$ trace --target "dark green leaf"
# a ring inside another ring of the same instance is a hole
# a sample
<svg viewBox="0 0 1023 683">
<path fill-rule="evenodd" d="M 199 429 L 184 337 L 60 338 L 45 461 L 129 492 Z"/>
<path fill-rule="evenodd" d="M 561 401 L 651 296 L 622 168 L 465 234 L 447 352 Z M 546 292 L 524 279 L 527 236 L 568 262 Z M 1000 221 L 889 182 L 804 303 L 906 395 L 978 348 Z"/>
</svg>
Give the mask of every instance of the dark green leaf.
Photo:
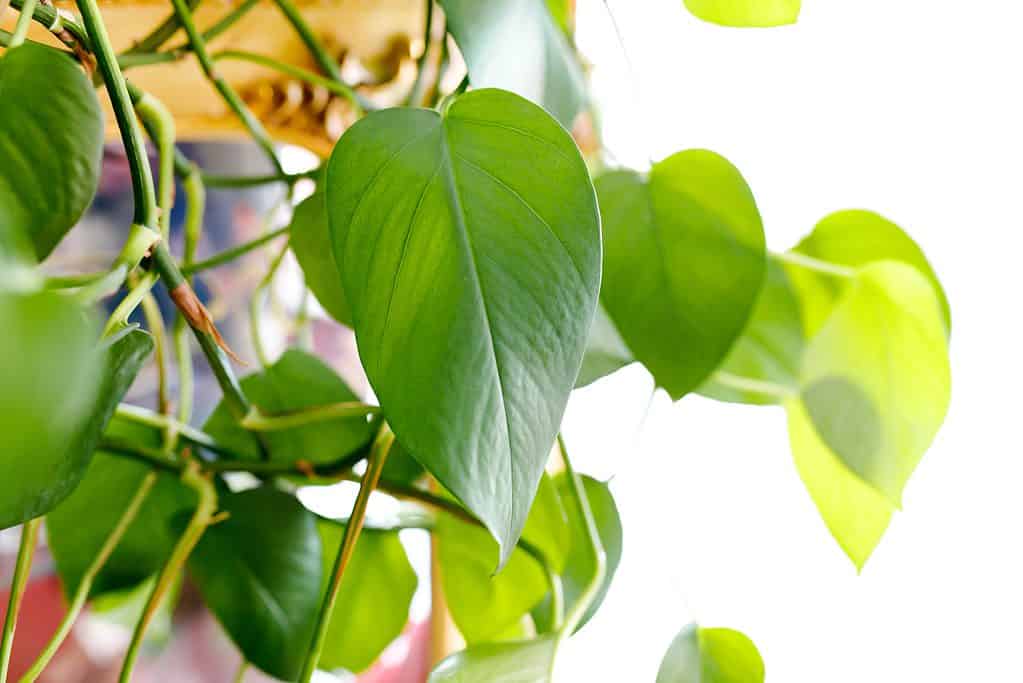
<svg viewBox="0 0 1023 683">
<path fill-rule="evenodd" d="M 912 238 L 896 224 L 874 212 L 862 210 L 847 210 L 834 213 L 821 220 L 810 234 L 795 247 L 793 251 L 833 264 L 856 268 L 881 260 L 901 261 L 917 268 L 932 284 L 939 298 L 946 329 L 951 330 L 951 318 L 948 300 L 936 274 L 920 248 Z M 813 336 L 829 317 L 847 282 L 840 278 L 815 272 L 800 266 L 791 265 L 786 268 L 800 300 L 807 334 Z"/>
<path fill-rule="evenodd" d="M 142 463 L 100 451 L 96 453 L 81 483 L 64 502 L 47 515 L 48 542 L 66 595 L 74 595 L 82 577 L 134 496 L 150 468 Z M 172 474 L 160 474 L 133 522 L 95 579 L 90 594 L 95 596 L 114 591 L 133 588 L 158 571 L 163 565 L 179 537 L 170 520 L 194 507 L 195 495 Z M 163 437 L 162 431 L 114 418 L 106 430 L 107 435 L 146 447 L 159 448 Z"/>
<path fill-rule="evenodd" d="M 323 308 L 338 322 L 351 326 L 351 312 L 335 260 L 327 220 L 325 199 L 323 192 L 316 192 L 301 203 L 295 208 L 290 230 L 290 245 L 305 276 L 306 284 Z"/>
<path fill-rule="evenodd" d="M 544 0 L 440 0 L 448 20 L 448 29 L 458 45 L 465 59 L 473 86 L 477 88 L 499 88 L 514 92 L 542 106 L 567 128 L 571 128 L 573 121 L 585 103 L 585 82 L 576 57 L 562 29 L 555 23 Z"/>
<path fill-rule="evenodd" d="M 410 604 L 417 585 L 417 579 L 396 532 L 364 529 L 358 540 L 355 552 L 344 573 L 335 608 L 331 616 L 319 668 L 329 670 L 341 668 L 358 673 L 368 668 L 391 642 L 401 634 L 408 620 Z M 324 584 L 329 580 L 344 529 L 343 525 L 321 519 L 318 526 L 323 546 Z"/>
<path fill-rule="evenodd" d="M 771 27 L 795 23 L 798 18 L 801 7 L 801 0 L 684 0 L 686 7 L 696 16 L 702 20 L 721 25 L 735 27 Z"/>
<path fill-rule="evenodd" d="M 682 151 L 655 165 L 647 178 L 632 171 L 615 171 L 602 175 L 596 182 L 604 228 L 604 272 L 601 299 L 629 349 L 648 368 L 658 382 L 675 400 L 699 386 L 720 363 L 748 321 L 765 275 L 765 246 L 761 219 L 752 194 L 738 170 L 720 155 L 704 150 Z"/>
<path fill-rule="evenodd" d="M 250 400 L 264 412 L 270 414 L 294 411 L 335 403 L 360 400 L 336 373 L 316 357 L 293 348 L 284 353 L 277 361 L 262 372 L 246 376 L 240 384 Z M 273 460 L 285 462 L 305 460 L 313 464 L 332 463 L 354 453 L 369 443 L 374 433 L 374 424 L 363 418 L 339 418 L 263 434 Z M 220 443 L 233 451 L 253 459 L 260 458 L 258 443 L 252 433 L 240 427 L 231 414 L 223 400 L 207 420 L 204 429 Z"/>
<path fill-rule="evenodd" d="M 427 110 L 395 109 L 373 113 L 347 131 L 335 149 L 327 173 L 327 203 L 337 257 L 351 305 L 362 363 L 398 440 L 493 532 L 506 559 L 520 534 L 578 371 L 597 299 L 600 275 L 599 216 L 585 164 L 569 135 L 542 110 L 512 93 L 481 89 L 458 98 L 443 115 Z"/>
<path fill-rule="evenodd" d="M 621 559 L 623 538 L 622 525 L 615 502 L 607 484 L 582 475 L 583 484 L 606 555 L 606 574 L 601 588 L 578 628 L 582 628 L 598 610 L 609 589 Z M 565 506 L 570 530 L 570 548 L 561 577 L 566 605 L 572 605 L 578 600 L 596 572 L 586 528 L 572 501 L 574 494 L 566 475 L 562 473 L 554 478 L 556 487 Z M 551 630 L 549 596 L 532 613 L 538 630 L 544 632 Z"/>
<path fill-rule="evenodd" d="M 386 460 L 381 477 L 383 481 L 405 485 L 411 485 L 425 473 L 425 469 L 419 463 L 401 444 L 395 441 Z"/>
<path fill-rule="evenodd" d="M 312 628 L 319 609 L 323 559 L 322 546 L 315 517 L 292 496 L 267 486 L 220 496 L 220 508 L 230 516 L 206 531 L 189 560 L 188 566 L 204 600 L 248 661 L 274 677 L 293 681 L 298 675 L 311 640 Z"/>
<path fill-rule="evenodd" d="M 0 433 L 0 529 L 10 527 L 48 512 L 70 494 L 85 472 L 97 437 L 124 390 L 115 372 L 100 376 L 101 357 L 95 346 L 96 329 L 92 318 L 70 299 L 46 292 L 35 294 L 0 294 Z"/>
<path fill-rule="evenodd" d="M 428 683 L 549 683 L 557 646 L 556 638 L 550 636 L 526 641 L 480 644 L 449 656 L 440 663 L 429 676 Z"/>
<path fill-rule="evenodd" d="M 857 566 L 863 565 L 883 531 L 890 511 L 884 505 L 868 503 L 871 497 L 844 479 L 827 459 L 834 459 L 864 484 L 873 488 L 893 506 L 900 506 L 903 488 L 940 427 L 950 399 L 950 369 L 941 307 L 931 284 L 917 269 L 894 260 L 865 265 L 847 288 L 831 316 L 810 343 L 801 370 L 799 398 L 789 401 L 792 447 L 800 473 L 829 528 Z M 853 493 L 838 494 L 839 486 Z"/>
<path fill-rule="evenodd" d="M 627 365 L 635 360 L 604 308 L 598 305 L 592 328 L 589 335 L 581 369 L 575 387 L 583 387 Z"/>
<path fill-rule="evenodd" d="M 672 642 L 662 662 L 655 683 L 763 683 L 765 676 L 764 663 L 754 643 L 745 635 L 735 630 L 723 628 L 702 628 L 692 624 L 683 629 Z"/>
<path fill-rule="evenodd" d="M 699 390 L 701 394 L 718 400 L 763 405 L 778 403 L 781 399 L 778 395 L 742 386 L 733 379 L 750 380 L 769 383 L 783 390 L 794 392 L 798 390 L 798 374 L 805 343 L 800 306 L 784 268 L 775 258 L 769 258 L 765 282 L 746 328 L 718 369 Z"/>
<path fill-rule="evenodd" d="M 491 640 L 517 623 L 548 592 L 548 581 L 537 558 L 520 549 L 515 550 L 503 570 L 495 576 L 493 571 L 498 555 L 497 543 L 482 529 L 442 513 L 436 524 L 441 579 L 450 612 L 461 633 L 470 644 Z M 522 538 L 543 555 L 555 571 L 561 571 L 569 548 L 568 528 L 565 513 L 552 481 L 546 475 L 542 480 Z"/>
<path fill-rule="evenodd" d="M 98 187 L 103 138 L 103 121 L 94 89 L 79 64 L 57 51 L 29 42 L 7 52 L 0 60 L 0 194 L 0 247 L 27 236 L 39 261 L 47 256 L 79 219 L 89 205 Z"/>
</svg>

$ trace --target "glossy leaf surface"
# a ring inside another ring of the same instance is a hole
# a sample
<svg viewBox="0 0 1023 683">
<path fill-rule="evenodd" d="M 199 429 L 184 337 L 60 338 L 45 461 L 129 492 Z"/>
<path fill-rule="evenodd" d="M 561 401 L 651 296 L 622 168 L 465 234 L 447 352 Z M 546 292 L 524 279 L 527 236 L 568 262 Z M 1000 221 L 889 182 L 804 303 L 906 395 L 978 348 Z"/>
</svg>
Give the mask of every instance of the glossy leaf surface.
<svg viewBox="0 0 1023 683">
<path fill-rule="evenodd" d="M 719 377 L 720 373 L 726 373 L 729 377 L 768 383 L 785 391 L 798 392 L 799 370 L 805 343 L 800 305 L 783 265 L 773 258 L 769 258 L 766 277 L 751 318 L 742 334 L 732 347 L 725 359 L 709 380 L 700 387 L 699 392 L 708 397 L 723 401 L 764 405 L 781 402 L 782 398 L 776 394 L 726 382 L 727 377 Z"/>
<path fill-rule="evenodd" d="M 723 628 L 702 628 L 693 624 L 684 628 L 672 642 L 663 660 L 656 679 L 656 683 L 763 683 L 765 676 L 764 663 L 754 643 L 745 635 L 735 630 Z"/>
<path fill-rule="evenodd" d="M 91 202 L 98 186 L 103 140 L 103 122 L 94 88 L 79 64 L 58 51 L 32 43 L 25 43 L 0 57 L 0 218 L 0 246 L 14 242 L 30 242 L 34 257 L 42 261 L 79 219 Z"/>
<path fill-rule="evenodd" d="M 325 199 L 323 192 L 316 192 L 295 207 L 290 229 L 290 245 L 304 273 L 306 284 L 323 308 L 338 322 L 351 326 L 351 312 L 335 260 L 327 220 Z"/>
<path fill-rule="evenodd" d="M 798 18 L 801 7 L 801 0 L 684 0 L 686 7 L 696 16 L 705 21 L 725 26 L 738 27 L 771 27 L 795 23 Z"/>
<path fill-rule="evenodd" d="M 371 114 L 348 130 L 335 149 L 328 168 L 327 201 L 336 254 L 353 314 L 362 363 L 398 440 L 450 491 L 481 519 L 500 544 L 502 561 L 507 558 L 521 532 L 580 365 L 597 298 L 600 275 L 600 228 L 595 199 L 586 168 L 570 136 L 541 109 L 514 94 L 482 89 L 458 98 L 443 114 L 422 110 L 387 110 Z"/>
<path fill-rule="evenodd" d="M 615 171 L 602 175 L 596 182 L 604 228 L 604 272 L 601 300 L 630 350 L 649 369 L 658 384 L 676 400 L 702 384 L 721 361 L 746 324 L 764 280 L 765 248 L 761 219 L 752 194 L 738 170 L 720 155 L 704 150 L 688 150 L 655 164 L 648 177 L 629 171 Z"/>
<path fill-rule="evenodd" d="M 933 269 L 919 246 L 902 228 L 877 213 L 863 210 L 847 210 L 834 213 L 821 220 L 810 233 L 792 251 L 833 264 L 856 268 L 878 261 L 887 260 L 901 261 L 918 269 L 932 284 L 939 298 L 946 329 L 951 329 L 951 315 L 947 297 Z M 787 271 L 801 302 L 807 334 L 813 335 L 828 318 L 847 284 L 843 279 L 815 272 L 804 267 L 789 264 Z"/>
<path fill-rule="evenodd" d="M 441 662 L 429 676 L 428 683 L 549 683 L 557 646 L 555 637 L 543 637 L 533 640 L 503 643 L 487 643 L 474 646 L 450 656 Z"/>
<path fill-rule="evenodd" d="M 67 499 L 47 516 L 48 540 L 66 596 L 73 595 L 83 575 L 95 558 L 151 468 L 140 462 L 99 451 L 95 455 L 81 483 Z M 172 474 L 161 473 L 139 510 L 135 519 L 95 579 L 90 594 L 97 595 L 135 587 L 160 570 L 178 539 L 172 520 L 194 507 L 195 495 Z M 158 450 L 162 442 L 163 432 L 114 418 L 106 430 L 106 435 Z"/>
<path fill-rule="evenodd" d="M 577 60 L 560 25 L 554 20 L 545 0 L 440 0 L 448 21 L 448 29 L 458 44 L 467 64 L 472 85 L 476 88 L 499 88 L 516 93 L 542 106 L 567 128 L 571 128 L 572 122 L 585 103 L 586 85 Z"/>
<path fill-rule="evenodd" d="M 441 579 L 450 612 L 461 633 L 469 644 L 491 640 L 517 623 L 548 591 L 547 579 L 537 559 L 521 549 L 516 549 L 502 571 L 495 575 L 493 571 L 498 555 L 497 545 L 483 529 L 443 514 L 438 516 L 436 531 L 438 542 Z M 565 512 L 552 481 L 546 475 L 542 480 L 522 538 L 546 557 L 556 572 L 563 568 L 569 547 L 568 529 Z"/>
<path fill-rule="evenodd" d="M 230 516 L 206 530 L 187 564 L 204 600 L 248 661 L 276 678 L 293 681 L 299 674 L 319 607 L 323 565 L 322 546 L 315 518 L 293 496 L 266 486 L 234 494 L 220 495 L 220 508 Z"/>
<path fill-rule="evenodd" d="M 391 642 L 401 634 L 408 620 L 410 604 L 417 585 L 417 578 L 396 532 L 364 529 L 359 538 L 355 552 L 344 573 L 335 608 L 331 616 L 319 668 L 329 670 L 340 668 L 356 673 L 367 669 Z M 323 573 L 325 586 L 331 575 L 344 528 L 341 524 L 320 519 L 318 527 L 323 547 Z"/>
<path fill-rule="evenodd" d="M 271 366 L 242 380 L 241 385 L 249 399 L 266 414 L 283 413 L 336 403 L 360 400 L 338 375 L 320 359 L 303 351 L 293 349 L 287 351 Z M 360 417 L 327 420 L 287 429 L 262 433 L 273 459 L 288 462 L 304 460 L 314 464 L 331 463 L 353 453 L 369 443 L 374 433 L 373 423 Z M 203 428 L 220 443 L 233 451 L 253 459 L 260 458 L 257 440 L 252 433 L 240 427 L 230 413 L 226 404 L 220 402 Z"/>
<path fill-rule="evenodd" d="M 579 375 L 576 381 L 576 387 L 583 387 L 622 368 L 635 360 L 614 324 L 603 307 L 598 305 L 593 325 L 591 329 Z"/>
<path fill-rule="evenodd" d="M 120 387 L 115 374 L 100 375 L 102 357 L 96 349 L 96 330 L 91 317 L 70 299 L 50 293 L 18 294 L 0 292 L 0 398 L 0 529 L 10 527 L 48 512 L 70 494 L 82 477 L 99 434 L 126 386 Z"/>
</svg>

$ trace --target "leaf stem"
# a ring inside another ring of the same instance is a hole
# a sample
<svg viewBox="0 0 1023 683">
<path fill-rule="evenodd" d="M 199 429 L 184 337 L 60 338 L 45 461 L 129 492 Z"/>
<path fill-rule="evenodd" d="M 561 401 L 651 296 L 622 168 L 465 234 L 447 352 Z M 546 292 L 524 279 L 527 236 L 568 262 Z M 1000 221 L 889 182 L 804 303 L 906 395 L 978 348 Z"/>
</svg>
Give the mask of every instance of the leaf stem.
<svg viewBox="0 0 1023 683">
<path fill-rule="evenodd" d="M 202 473 L 197 462 L 189 461 L 184 470 L 181 477 L 182 482 L 198 494 L 198 503 L 189 523 L 160 572 L 133 633 L 132 639 L 127 651 L 119 679 L 120 683 L 129 683 L 147 627 L 158 609 L 167 591 L 181 572 L 188 557 L 211 522 L 217 507 L 217 493 L 211 477 L 208 473 Z"/>
<path fill-rule="evenodd" d="M 822 260 L 793 251 L 773 253 L 774 257 L 783 262 L 828 276 L 847 279 L 855 277 L 857 273 L 856 269 Z"/>
<path fill-rule="evenodd" d="M 148 272 L 140 278 L 137 284 L 132 287 L 110 315 L 103 331 L 103 336 L 107 337 L 128 324 L 128 319 L 155 284 L 158 278 L 157 274 L 153 272 Z"/>
<path fill-rule="evenodd" d="M 278 60 L 251 52 L 239 50 L 225 50 L 210 55 L 214 61 L 229 60 L 236 60 L 249 62 L 270 68 L 308 83 L 322 87 L 335 94 L 344 97 L 352 104 L 357 116 L 361 117 L 366 109 L 372 108 L 369 102 L 365 101 L 354 89 L 341 81 L 329 79 L 307 70 Z"/>
<path fill-rule="evenodd" d="M 558 635 L 559 644 L 574 632 L 597 596 L 606 576 L 607 568 L 606 553 L 601 540 L 584 485 L 581 478 L 573 467 L 562 435 L 559 433 L 557 439 L 559 448 L 572 491 L 574 503 L 585 527 L 594 563 L 594 573 L 579 598 L 569 611 Z"/>
<path fill-rule="evenodd" d="M 299 681 L 303 683 L 310 683 L 317 667 L 324 645 L 326 635 L 340 589 L 343 575 L 349 561 L 353 554 L 364 523 L 369 498 L 379 482 L 384 465 L 394 440 L 394 434 L 385 423 L 381 428 L 374 442 L 368 460 L 366 473 L 362 480 L 351 515 L 346 525 L 332 573 L 332 577 L 320 610 L 310 647 L 306 655 Z"/>
<path fill-rule="evenodd" d="M 216 443 L 211 436 L 183 422 L 174 419 L 169 416 L 154 412 L 142 407 L 121 403 L 115 408 L 115 417 L 165 432 L 172 429 L 182 438 L 194 445 L 204 448 L 219 454 L 231 454 L 224 447 Z"/>
<path fill-rule="evenodd" d="M 25 0 L 20 11 L 11 40 L 10 39 L 9 48 L 14 48 L 19 46 L 25 41 L 33 16 L 37 0 Z"/>
<path fill-rule="evenodd" d="M 292 185 L 299 180 L 306 178 L 312 178 L 319 174 L 322 167 L 318 167 L 313 169 L 296 173 L 278 173 L 249 176 L 232 176 L 203 173 L 203 179 L 208 187 L 221 188 L 244 188 L 273 183 L 280 182 Z"/>
<path fill-rule="evenodd" d="M 249 252 L 253 251 L 282 236 L 289 232 L 291 226 L 286 226 L 267 233 L 251 241 L 227 249 L 207 259 L 189 264 L 184 265 L 181 269 L 182 273 L 187 276 L 206 270 L 211 269 L 230 262 Z"/>
<path fill-rule="evenodd" d="M 255 141 L 262 149 L 278 173 L 285 173 L 272 141 L 261 123 L 251 112 L 234 89 L 219 75 L 207 50 L 205 40 L 196 27 L 191 10 L 185 0 L 171 0 L 193 51 L 204 73 L 221 95 L 225 102 L 240 120 Z"/>
<path fill-rule="evenodd" d="M 0 642 L 0 683 L 6 683 L 8 675 L 15 631 L 18 615 L 30 573 L 32 561 L 37 543 L 38 533 L 44 517 L 38 517 L 26 522 L 23 526 L 16 563 L 11 585 L 7 610 Z"/>
<path fill-rule="evenodd" d="M 170 415 L 171 411 L 171 403 L 169 381 L 169 373 L 167 359 L 167 340 L 166 331 L 161 311 L 157 302 L 152 293 L 147 291 L 142 299 L 141 304 L 148 329 L 154 340 L 154 353 L 158 379 L 157 385 L 158 409 L 161 414 Z M 170 423 L 164 433 L 166 443 L 171 444 L 176 440 L 176 431 Z"/>
<path fill-rule="evenodd" d="M 40 676 L 68 635 L 75 621 L 87 602 L 94 581 L 137 516 L 143 504 L 157 480 L 156 471 L 150 471 L 144 478 L 129 504 L 78 583 L 75 593 L 57 630 L 40 655 L 20 680 L 20 683 L 31 683 Z"/>
<path fill-rule="evenodd" d="M 350 401 L 319 406 L 283 413 L 267 414 L 262 412 L 257 406 L 253 406 L 248 414 L 238 423 L 247 430 L 265 432 L 278 431 L 340 418 L 361 418 L 380 413 L 380 407 L 363 403 L 358 401 Z"/>
<path fill-rule="evenodd" d="M 273 0 L 291 24 L 321 69 L 338 84 L 344 85 L 339 64 L 326 50 L 296 7 L 290 0 Z"/>
<path fill-rule="evenodd" d="M 712 376 L 712 380 L 722 385 L 741 391 L 746 391 L 784 400 L 797 394 L 794 389 L 777 383 L 745 377 L 722 371 L 715 371 Z"/>
<path fill-rule="evenodd" d="M 264 292 L 269 289 L 277 272 L 280 267 L 289 248 L 289 243 L 285 243 L 271 264 L 264 278 L 254 290 L 249 303 L 250 323 L 250 330 L 253 347 L 262 366 L 270 366 L 270 361 L 262 339 L 261 323 Z"/>
</svg>

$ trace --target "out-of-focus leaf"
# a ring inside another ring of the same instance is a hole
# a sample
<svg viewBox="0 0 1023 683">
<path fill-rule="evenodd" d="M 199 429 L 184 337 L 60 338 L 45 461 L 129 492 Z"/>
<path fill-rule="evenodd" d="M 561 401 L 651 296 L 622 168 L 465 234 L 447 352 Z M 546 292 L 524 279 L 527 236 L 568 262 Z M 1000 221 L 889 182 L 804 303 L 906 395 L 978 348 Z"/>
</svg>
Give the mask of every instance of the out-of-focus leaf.
<svg viewBox="0 0 1023 683">
<path fill-rule="evenodd" d="M 576 388 L 585 386 L 627 365 L 635 360 L 602 305 L 598 307 L 591 330 L 579 375 L 576 381 Z"/>
<path fill-rule="evenodd" d="M 772 27 L 796 23 L 801 7 L 801 0 L 684 0 L 686 7 L 697 17 L 708 22 L 731 27 Z"/>
<path fill-rule="evenodd" d="M 745 635 L 735 630 L 723 628 L 704 628 L 691 624 L 683 629 L 671 644 L 663 660 L 656 679 L 656 683 L 763 683 L 765 676 L 764 663 L 754 643 Z"/>
<path fill-rule="evenodd" d="M 551 670 L 557 647 L 556 637 L 549 636 L 526 641 L 479 644 L 449 656 L 440 663 L 429 676 L 428 683 L 549 683 L 551 679 Z"/>
</svg>

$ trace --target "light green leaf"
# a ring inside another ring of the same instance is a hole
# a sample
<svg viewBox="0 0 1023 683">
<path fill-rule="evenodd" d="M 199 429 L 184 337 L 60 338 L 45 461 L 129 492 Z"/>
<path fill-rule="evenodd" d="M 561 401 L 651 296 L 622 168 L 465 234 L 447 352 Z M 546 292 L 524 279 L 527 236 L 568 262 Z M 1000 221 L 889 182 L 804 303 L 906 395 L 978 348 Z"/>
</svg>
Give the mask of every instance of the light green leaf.
<svg viewBox="0 0 1023 683">
<path fill-rule="evenodd" d="M 203 599 L 248 661 L 274 677 L 292 681 L 298 676 L 311 638 L 313 625 L 319 609 L 323 559 L 321 542 L 315 518 L 293 496 L 267 486 L 220 496 L 220 508 L 230 516 L 207 529 L 189 559 L 188 566 Z"/>
<path fill-rule="evenodd" d="M 764 663 L 754 643 L 745 635 L 735 630 L 723 628 L 702 628 L 692 624 L 683 629 L 672 642 L 662 662 L 655 683 L 763 683 L 765 676 Z"/>
<path fill-rule="evenodd" d="M 251 402 L 268 414 L 287 412 L 335 403 L 357 401 L 358 397 L 332 369 L 316 357 L 303 351 L 292 349 L 287 351 L 272 365 L 262 371 L 245 377 L 240 384 Z M 264 432 L 263 436 L 273 460 L 287 462 L 305 460 L 313 464 L 332 463 L 368 445 L 374 434 L 374 424 L 363 418 L 337 418 L 283 430 Z M 234 452 L 253 459 L 261 458 L 258 443 L 253 433 L 239 427 L 223 400 L 207 420 L 204 429 L 220 443 Z"/>
<path fill-rule="evenodd" d="M 99 374 L 103 359 L 96 347 L 96 327 L 90 315 L 71 300 L 53 293 L 9 294 L 0 292 L 0 425 L 0 530 L 45 514 L 67 497 L 79 482 L 90 459 L 95 441 L 123 391 L 114 373 Z"/>
<path fill-rule="evenodd" d="M 480 528 L 441 513 L 436 524 L 441 579 L 450 612 L 461 633 L 469 644 L 492 640 L 501 633 L 514 626 L 548 591 L 547 579 L 538 559 L 517 548 L 501 572 L 495 576 L 493 570 L 498 554 L 498 547 L 491 537 Z M 544 475 L 523 534 L 523 539 L 544 556 L 556 572 L 563 568 L 569 548 L 569 531 L 564 509 L 551 479 Z"/>
<path fill-rule="evenodd" d="M 364 529 L 359 537 L 356 550 L 344 573 L 335 608 L 331 615 L 319 668 L 329 670 L 341 668 L 358 673 L 368 668 L 391 642 L 401 634 L 408 620 L 410 604 L 417 585 L 417 579 L 396 532 Z M 324 586 L 329 581 L 344 529 L 342 524 L 320 519 L 318 527 L 323 546 L 323 563 Z"/>
<path fill-rule="evenodd" d="M 834 312 L 808 346 L 801 372 L 801 401 L 820 439 L 853 472 L 899 507 L 904 486 L 939 429 L 946 413 L 950 396 L 950 371 L 944 324 L 939 304 L 930 283 L 913 267 L 891 260 L 865 266 L 845 291 Z"/>
<path fill-rule="evenodd" d="M 592 328 L 589 335 L 581 369 L 575 387 L 583 387 L 629 364 L 635 360 L 604 308 L 598 305 Z"/>
<path fill-rule="evenodd" d="M 442 661 L 429 676 L 428 683 L 549 683 L 557 646 L 556 637 L 549 636 L 533 640 L 513 642 L 480 644 L 451 655 Z"/>
<path fill-rule="evenodd" d="M 47 515 L 48 542 L 66 595 L 70 597 L 75 593 L 82 578 L 127 507 L 150 469 L 145 464 L 100 451 L 96 453 L 81 483 L 67 499 Z M 94 581 L 89 595 L 96 596 L 113 591 L 132 589 L 160 570 L 179 538 L 171 522 L 179 515 L 189 511 L 195 506 L 195 494 L 172 475 L 162 472 L 139 510 L 136 517 Z M 151 448 L 160 448 L 163 437 L 162 431 L 114 418 L 106 430 L 107 435 Z"/>
<path fill-rule="evenodd" d="M 290 228 L 290 245 L 304 273 L 306 284 L 323 307 L 335 320 L 351 327 L 351 312 L 335 260 L 328 226 L 324 193 L 318 191 L 296 206 Z"/>
<path fill-rule="evenodd" d="M 686 7 L 697 17 L 705 21 L 725 26 L 736 27 L 771 27 L 796 23 L 801 7 L 801 0 L 684 0 Z"/>
<path fill-rule="evenodd" d="M 810 233 L 792 251 L 833 264 L 856 268 L 878 261 L 887 260 L 901 261 L 917 268 L 932 284 L 939 298 L 946 329 L 951 330 L 951 316 L 947 297 L 933 269 L 920 248 L 912 238 L 896 224 L 874 212 L 862 210 L 847 210 L 834 213 L 821 220 Z M 804 267 L 789 264 L 786 269 L 801 302 L 805 328 L 808 335 L 814 335 L 829 317 L 847 282 L 843 279 L 815 272 Z"/>
<path fill-rule="evenodd" d="M 573 20 L 575 0 L 546 0 L 548 10 L 558 26 L 571 38 L 573 31 Z"/>
<path fill-rule="evenodd" d="M 465 59 L 472 84 L 475 88 L 499 88 L 514 92 L 542 106 L 568 129 L 585 103 L 586 91 L 585 81 L 574 53 L 563 31 L 555 22 L 544 0 L 440 0 L 447 17 L 449 31 L 457 43 Z"/>
<path fill-rule="evenodd" d="M 766 278 L 752 315 L 743 333 L 714 374 L 698 389 L 701 394 L 722 401 L 766 405 L 781 402 L 783 392 L 798 392 L 798 374 L 805 343 L 800 306 L 784 268 L 775 258 L 769 258 Z M 777 392 L 756 389 L 758 383 L 764 383 L 781 391 Z M 752 380 L 747 387 L 735 379 Z"/>
<path fill-rule="evenodd" d="M 738 170 L 720 155 L 704 150 L 682 151 L 655 165 L 647 178 L 632 171 L 615 171 L 602 175 L 596 182 L 604 228 L 604 272 L 601 299 L 629 349 L 649 369 L 657 382 L 676 400 L 701 385 L 722 360 L 748 320 L 765 276 L 765 247 L 761 220 L 752 194 Z"/>
<path fill-rule="evenodd" d="M 500 544 L 502 561 L 508 557 L 522 529 L 579 368 L 596 304 L 600 277 L 600 227 L 595 198 L 585 165 L 570 136 L 542 110 L 512 93 L 482 89 L 460 97 L 442 114 L 427 110 L 394 109 L 373 113 L 350 128 L 336 147 L 329 164 L 326 191 L 331 230 L 353 316 L 362 363 L 398 440 L 450 491 L 485 523 Z"/>
<path fill-rule="evenodd" d="M 623 531 L 616 504 L 607 484 L 582 475 L 583 484 L 606 556 L 606 574 L 602 585 L 589 609 L 580 622 L 579 629 L 583 627 L 599 609 L 610 587 L 622 556 L 623 540 Z M 569 480 L 563 472 L 554 477 L 555 485 L 565 506 L 570 531 L 569 552 L 561 575 L 565 604 L 572 605 L 578 600 L 594 575 L 596 570 L 585 524 L 571 502 L 574 496 Z M 550 630 L 549 594 L 544 601 L 531 611 L 538 631 L 545 632 Z"/>
<path fill-rule="evenodd" d="M 0 205 L 0 247 L 29 241 L 36 259 L 44 259 L 76 223 L 89 205 L 98 187 L 103 139 L 103 122 L 94 88 L 79 64 L 58 51 L 32 43 L 25 43 L 0 57 Z"/>
</svg>

